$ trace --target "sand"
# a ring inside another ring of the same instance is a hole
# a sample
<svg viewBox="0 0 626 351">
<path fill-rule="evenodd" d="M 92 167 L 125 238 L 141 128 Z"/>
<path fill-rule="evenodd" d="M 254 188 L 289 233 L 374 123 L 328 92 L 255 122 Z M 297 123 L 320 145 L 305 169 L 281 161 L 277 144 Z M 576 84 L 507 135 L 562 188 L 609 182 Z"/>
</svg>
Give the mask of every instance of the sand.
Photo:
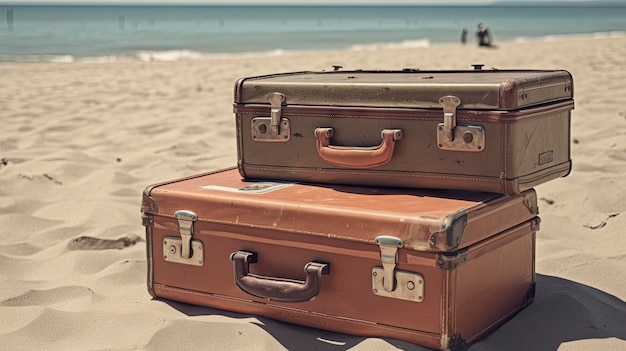
<svg viewBox="0 0 626 351">
<path fill-rule="evenodd" d="M 539 186 L 541 228 L 537 235 L 537 295 L 534 303 L 496 331 L 472 346 L 469 350 L 626 350 L 626 85 L 626 38 L 608 36 L 594 39 L 573 38 L 559 41 L 500 43 L 497 49 L 450 45 L 400 50 L 315 52 L 268 57 L 217 58 L 194 61 L 45 64 L 1 63 L 0 73 L 0 349 L 11 350 L 371 350 L 422 349 L 393 339 L 355 337 L 291 325 L 264 318 L 152 299 L 146 288 L 145 235 L 140 213 L 141 194 L 146 185 L 236 165 L 235 127 L 232 106 L 234 81 L 239 77 L 289 71 L 330 69 L 333 64 L 349 69 L 396 69 L 408 67 L 427 69 L 468 69 L 473 63 L 484 63 L 486 68 L 568 69 L 574 76 L 575 108 L 571 125 L 573 170 L 569 176 Z"/>
</svg>

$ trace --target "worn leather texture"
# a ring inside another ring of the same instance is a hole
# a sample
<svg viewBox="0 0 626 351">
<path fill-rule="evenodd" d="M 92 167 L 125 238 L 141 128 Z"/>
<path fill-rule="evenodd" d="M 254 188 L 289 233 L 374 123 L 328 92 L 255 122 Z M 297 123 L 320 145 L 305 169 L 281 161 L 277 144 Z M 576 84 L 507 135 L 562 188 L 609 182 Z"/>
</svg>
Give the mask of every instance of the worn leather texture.
<svg viewBox="0 0 626 351">
<path fill-rule="evenodd" d="M 357 335 L 397 338 L 428 347 L 445 349 L 462 339 L 469 344 L 510 318 L 530 302 L 527 293 L 534 283 L 534 243 L 539 224 L 536 195 L 533 189 L 515 197 L 466 191 L 445 191 L 243 181 L 235 168 L 147 187 L 142 206 L 147 241 L 148 290 L 156 297 L 244 313 L 259 315 L 301 325 Z M 374 267 L 382 267 L 381 251 L 375 240 L 379 235 L 394 236 L 403 241 L 403 246 L 398 249 L 396 269 L 421 274 L 424 286 L 423 302 L 409 301 L 376 295 L 372 291 L 372 274 Z M 171 254 L 164 245 L 165 238 L 180 237 L 179 226 L 173 215 L 178 210 L 190 211 L 198 215 L 193 227 L 192 240 L 200 240 L 204 249 L 201 267 L 165 261 L 164 256 Z M 237 286 L 236 277 L 253 279 L 251 293 Z M 231 256 L 251 251 L 255 257 L 234 261 Z M 293 283 L 311 281 L 312 288 L 295 289 Z M 282 284 L 288 288 L 280 292 Z"/>
<path fill-rule="evenodd" d="M 566 71 L 457 71 L 453 72 L 391 72 L 297 73 L 240 79 L 236 84 L 234 108 L 237 126 L 238 164 L 241 175 L 250 179 L 281 179 L 295 181 L 401 187 L 452 189 L 484 191 L 512 195 L 569 174 L 571 168 L 570 149 L 570 118 L 574 107 L 572 79 Z M 466 151 L 462 142 L 458 150 L 439 148 L 438 126 L 444 122 L 444 112 L 438 98 L 448 95 L 458 96 L 461 102 L 455 111 L 456 125 L 480 128 L 484 133 L 484 146 L 480 150 Z M 284 102 L 280 109 L 281 117 L 289 121 L 288 136 L 281 143 L 253 138 L 252 120 L 270 116 L 270 106 L 266 95 L 271 92 L 284 94 Z M 402 130 L 403 138 L 392 143 L 393 148 L 382 147 L 390 143 L 380 136 L 383 130 Z M 334 135 L 327 140 L 321 139 L 315 130 L 332 128 Z M 320 140 L 334 147 L 322 149 L 333 154 L 333 159 L 320 152 Z M 368 147 L 373 160 L 368 162 L 362 157 Z"/>
</svg>

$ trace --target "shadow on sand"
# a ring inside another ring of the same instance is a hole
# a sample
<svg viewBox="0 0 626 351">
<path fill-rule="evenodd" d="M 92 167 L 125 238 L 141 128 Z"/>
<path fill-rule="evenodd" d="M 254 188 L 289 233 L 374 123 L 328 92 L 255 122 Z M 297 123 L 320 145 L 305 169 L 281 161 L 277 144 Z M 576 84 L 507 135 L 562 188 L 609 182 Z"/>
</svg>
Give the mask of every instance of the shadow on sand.
<svg viewBox="0 0 626 351">
<path fill-rule="evenodd" d="M 523 350 L 549 351 L 557 350 L 562 343 L 579 340 L 606 338 L 615 338 L 626 341 L 626 303 L 618 298 L 597 289 L 572 281 L 556 277 L 538 274 L 536 295 L 533 303 L 510 320 L 486 337 L 471 345 L 468 351 Z M 364 342 L 367 338 L 336 333 L 288 324 L 262 317 L 254 317 L 250 323 L 262 329 L 288 350 L 308 350 L 333 351 L 348 350 Z M 252 316 L 209 308 L 189 305 L 170 301 L 164 301 L 187 316 L 218 315 L 237 319 L 248 318 Z M 384 338 L 374 345 L 379 346 L 388 345 L 399 349 L 424 351 L 428 349 L 398 340 Z"/>
</svg>

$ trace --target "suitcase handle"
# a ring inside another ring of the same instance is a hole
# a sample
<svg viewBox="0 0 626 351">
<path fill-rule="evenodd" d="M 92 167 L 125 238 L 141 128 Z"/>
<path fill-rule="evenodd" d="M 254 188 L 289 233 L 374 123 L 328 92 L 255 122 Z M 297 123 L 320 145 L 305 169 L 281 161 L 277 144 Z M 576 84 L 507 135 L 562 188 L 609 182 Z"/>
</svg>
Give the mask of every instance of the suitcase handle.
<svg viewBox="0 0 626 351">
<path fill-rule="evenodd" d="M 304 270 L 306 274 L 306 279 L 304 282 L 296 280 L 255 275 L 249 273 L 249 263 L 257 263 L 257 254 L 252 252 L 242 251 L 236 251 L 229 256 L 234 263 L 234 273 L 235 281 L 241 290 L 251 295 L 274 301 L 283 302 L 305 302 L 313 299 L 319 294 L 321 287 L 321 276 L 329 273 L 329 264 L 314 262 L 310 262 L 305 265 Z"/>
<path fill-rule="evenodd" d="M 319 156 L 327 162 L 339 166 L 355 168 L 371 168 L 386 164 L 390 161 L 393 155 L 395 145 L 395 141 L 402 139 L 403 133 L 401 129 L 383 129 L 381 133 L 381 144 L 369 147 L 358 147 L 336 146 L 330 145 L 330 138 L 334 137 L 334 132 L 333 128 L 316 128 L 315 131 L 317 149 Z"/>
</svg>

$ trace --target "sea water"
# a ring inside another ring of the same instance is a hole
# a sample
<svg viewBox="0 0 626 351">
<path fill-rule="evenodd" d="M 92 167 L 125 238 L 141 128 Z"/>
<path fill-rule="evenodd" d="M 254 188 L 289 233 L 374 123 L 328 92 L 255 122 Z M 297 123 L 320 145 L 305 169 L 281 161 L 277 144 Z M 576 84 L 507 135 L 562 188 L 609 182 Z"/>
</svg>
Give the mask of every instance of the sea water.
<svg viewBox="0 0 626 351">
<path fill-rule="evenodd" d="M 426 47 L 443 43 L 460 43 L 462 28 L 468 29 L 467 45 L 474 45 L 474 33 L 478 23 L 483 23 L 489 27 L 495 41 L 551 40 L 575 35 L 595 37 L 626 36 L 626 4 L 597 6 L 568 4 L 561 5 L 485 6 L 301 6 L 294 5 L 252 6 L 121 6 L 117 5 L 99 6 L 28 6 L 6 5 L 0 4 L 0 62 L 14 61 L 23 62 L 51 61 L 56 62 L 142 60 L 164 61 L 230 55 L 277 55 L 294 51 L 343 49 L 350 50 L 374 50 L 385 47 Z"/>
</svg>

